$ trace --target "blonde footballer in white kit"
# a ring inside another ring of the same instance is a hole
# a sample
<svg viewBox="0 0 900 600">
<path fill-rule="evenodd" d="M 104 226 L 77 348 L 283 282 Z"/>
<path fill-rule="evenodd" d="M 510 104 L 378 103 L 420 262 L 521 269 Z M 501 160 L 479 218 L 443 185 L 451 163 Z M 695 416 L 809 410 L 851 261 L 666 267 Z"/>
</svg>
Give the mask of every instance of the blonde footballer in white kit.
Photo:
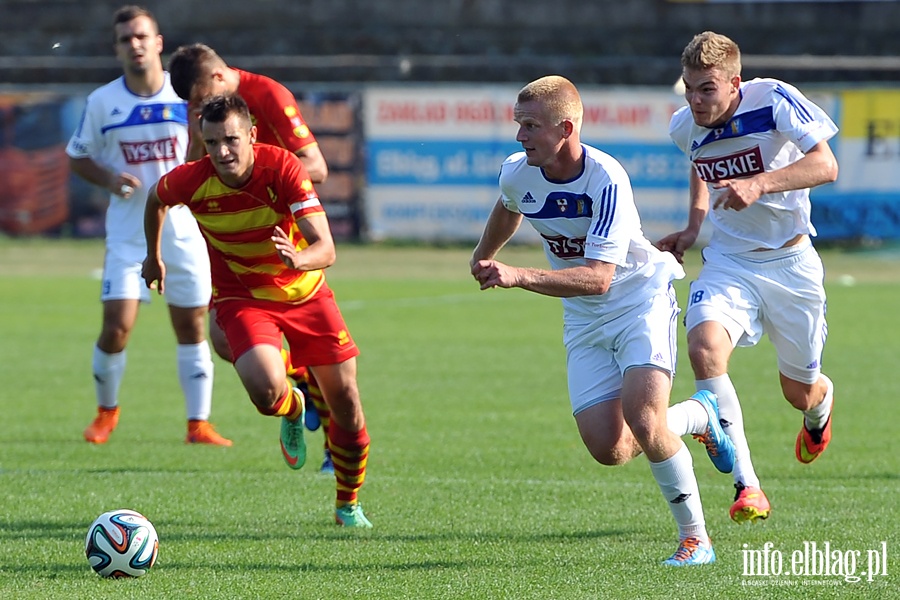
<svg viewBox="0 0 900 600">
<path fill-rule="evenodd" d="M 679 548 L 664 564 L 678 566 L 708 564 L 716 559 L 708 536 L 691 455 L 679 436 L 692 434 L 702 441 L 718 470 L 731 472 L 734 449 L 719 424 L 715 396 L 705 391 L 668 409 L 676 358 L 676 318 L 679 311 L 671 283 L 685 274 L 671 254 L 660 252 L 644 238 L 627 173 L 613 157 L 579 142 L 583 108 L 576 86 L 561 76 L 548 76 L 530 83 L 519 92 L 513 115 L 519 127 L 516 139 L 525 150 L 508 157 L 500 168 L 500 195 L 471 259 L 471 272 L 483 289 L 517 287 L 563 300 L 569 395 L 574 417 L 585 446 L 600 464 L 620 465 L 643 453 L 678 525 Z M 551 270 L 511 267 L 494 259 L 525 218 L 541 236 Z"/>
<path fill-rule="evenodd" d="M 693 163 L 690 176 L 691 206 L 688 228 L 663 238 L 658 245 L 682 260 L 684 252 L 694 244 L 706 215 L 713 229 L 710 243 L 703 251 L 704 265 L 692 286 L 685 321 L 688 332 L 689 353 L 696 380 L 696 388 L 710 390 L 718 396 L 722 425 L 736 446 L 734 475 L 736 494 L 729 516 L 738 523 L 768 518 L 771 509 L 751 462 L 740 403 L 726 369 L 735 346 L 753 346 L 767 333 L 777 352 L 780 383 L 785 398 L 805 415 L 795 443 L 795 455 L 802 464 L 812 462 L 826 449 L 831 437 L 832 381 L 821 372 L 821 360 L 827 332 L 822 263 L 809 238 L 816 233 L 810 219 L 809 188 L 836 180 L 838 165 L 827 141 L 838 132 L 832 119 L 794 87 L 774 79 L 741 80 L 740 50 L 732 40 L 710 31 L 696 35 L 681 55 L 687 104 L 672 116 L 669 136 Z"/>
<path fill-rule="evenodd" d="M 124 75 L 90 94 L 79 126 L 69 141 L 67 151 L 73 172 L 110 192 L 110 202 L 106 216 L 106 251 L 102 281 L 103 325 L 93 353 L 92 366 L 99 413 L 83 434 L 90 443 L 105 443 L 119 419 L 118 395 L 126 364 L 125 348 L 136 319 L 140 302 L 150 302 L 150 293 L 140 276 L 142 263 L 147 254 L 143 231 L 143 222 L 147 191 L 161 176 L 184 161 L 188 139 L 186 103 L 176 95 L 161 64 L 162 39 L 153 16 L 143 8 L 127 6 L 117 10 L 113 18 L 116 54 L 123 66 Z M 185 206 L 168 211 L 163 238 L 163 253 L 169 268 L 165 296 L 178 343 L 177 350 L 177 371 L 185 399 L 188 424 L 187 442 L 231 445 L 230 441 L 218 435 L 208 421 L 211 408 L 213 365 L 205 334 L 205 318 L 211 294 L 210 266 L 205 243 L 194 218 Z"/>
</svg>

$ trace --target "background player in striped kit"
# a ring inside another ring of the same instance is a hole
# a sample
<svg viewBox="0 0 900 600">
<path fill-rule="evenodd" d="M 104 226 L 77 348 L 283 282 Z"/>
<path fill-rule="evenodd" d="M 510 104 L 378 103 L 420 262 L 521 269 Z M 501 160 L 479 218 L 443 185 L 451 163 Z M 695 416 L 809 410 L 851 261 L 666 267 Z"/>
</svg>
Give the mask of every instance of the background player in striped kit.
<svg viewBox="0 0 900 600">
<path fill-rule="evenodd" d="M 356 497 L 365 477 L 369 440 L 356 379 L 357 346 L 349 334 L 322 270 L 335 262 L 335 249 L 327 218 L 303 163 L 287 150 L 266 144 L 255 144 L 256 133 L 246 104 L 239 95 L 216 96 L 202 104 L 202 135 L 208 155 L 181 166 L 161 178 L 150 192 L 144 216 L 148 253 L 142 273 L 147 285 L 164 290 L 166 268 L 159 251 L 160 229 L 168 207 L 186 204 L 193 213 L 208 244 L 217 317 L 235 357 L 234 367 L 259 413 L 282 417 L 281 449 L 290 467 L 299 469 L 307 459 L 302 420 L 303 396 L 288 384 L 285 363 L 281 355 L 282 340 L 286 338 L 294 363 L 311 365 L 332 415 L 329 443 L 335 463 L 336 495 L 335 523 L 343 526 L 371 528 Z"/>
<path fill-rule="evenodd" d="M 304 164 L 314 184 L 323 183 L 328 175 L 327 163 L 292 94 L 285 86 L 270 78 L 229 66 L 212 48 L 203 44 L 192 44 L 179 47 L 170 58 L 168 66 L 174 90 L 182 98 L 188 101 L 195 118 L 191 118 L 190 129 L 192 137 L 187 160 L 199 159 L 206 153 L 200 135 L 198 113 L 202 101 L 215 95 L 239 93 L 247 103 L 254 123 L 257 127 L 257 142 L 269 144 L 284 148 L 296 154 Z M 295 366 L 287 363 L 288 374 L 303 391 L 307 402 L 305 417 L 306 424 L 312 430 L 322 427 L 324 435 L 324 455 L 320 471 L 332 474 L 334 470 L 328 443 L 329 411 L 314 377 L 305 366 Z M 211 305 L 209 324 L 210 338 L 218 356 L 232 363 L 232 354 L 225 337 L 215 318 L 215 307 Z"/>
<path fill-rule="evenodd" d="M 793 86 L 774 79 L 741 80 L 741 62 L 739 46 L 726 36 L 708 31 L 695 36 L 685 48 L 681 58 L 687 106 L 677 110 L 670 122 L 670 137 L 691 160 L 689 223 L 684 230 L 668 235 L 659 242 L 659 248 L 673 252 L 679 260 L 695 242 L 706 216 L 714 230 L 708 247 L 703 250 L 704 265 L 692 286 L 685 321 L 688 332 L 689 352 L 698 390 L 707 389 L 718 395 L 722 424 L 737 448 L 734 475 L 736 495 L 729 515 L 738 522 L 766 519 L 771 509 L 751 462 L 740 402 L 726 369 L 735 346 L 753 346 L 766 333 L 776 348 L 780 383 L 785 398 L 805 416 L 795 443 L 795 455 L 802 464 L 814 461 L 830 443 L 833 384 L 821 371 L 821 359 L 827 332 L 822 263 L 809 238 L 816 233 L 810 219 L 809 188 L 836 180 L 839 167 L 827 141 L 838 131 L 831 118 Z"/>
<path fill-rule="evenodd" d="M 643 236 L 627 173 L 614 158 L 579 141 L 584 106 L 574 85 L 562 76 L 548 76 L 527 84 L 518 94 L 513 116 L 519 127 L 516 139 L 525 150 L 507 157 L 500 170 L 501 197 L 492 210 L 471 260 L 471 272 L 483 289 L 519 287 L 540 294 L 562 298 L 570 404 L 584 444 L 598 462 L 608 465 L 623 464 L 643 452 L 678 526 L 680 543 L 676 552 L 663 563 L 674 566 L 709 564 L 716 559 L 706 528 L 691 454 L 679 436 L 693 434 L 704 442 L 717 469 L 730 473 L 733 461 L 733 446 L 719 425 L 715 396 L 705 391 L 667 409 L 676 359 L 676 317 L 679 312 L 671 282 L 685 275 L 671 254 L 660 252 Z M 512 267 L 494 259 L 525 218 L 541 236 L 551 270 Z"/>
<path fill-rule="evenodd" d="M 118 393 L 126 365 L 126 345 L 137 318 L 139 303 L 150 299 L 140 280 L 140 265 L 147 253 L 142 232 L 143 211 L 148 188 L 165 172 L 184 161 L 188 138 L 186 105 L 174 92 L 160 61 L 163 43 L 154 15 L 139 6 L 124 6 L 113 16 L 116 56 L 123 66 L 124 75 L 90 94 L 82 119 L 67 148 L 73 173 L 111 192 L 106 221 L 106 251 L 102 284 L 103 325 L 93 353 L 92 365 L 99 414 L 83 433 L 87 442 L 105 443 L 119 421 Z M 231 442 L 219 435 L 208 421 L 211 408 L 213 365 L 205 334 L 206 313 L 210 295 L 209 266 L 204 243 L 191 213 L 183 208 L 172 212 L 164 224 L 163 251 L 171 267 L 171 282 L 166 299 L 177 341 L 178 376 L 185 398 L 188 425 L 187 442 L 231 446 Z"/>
</svg>

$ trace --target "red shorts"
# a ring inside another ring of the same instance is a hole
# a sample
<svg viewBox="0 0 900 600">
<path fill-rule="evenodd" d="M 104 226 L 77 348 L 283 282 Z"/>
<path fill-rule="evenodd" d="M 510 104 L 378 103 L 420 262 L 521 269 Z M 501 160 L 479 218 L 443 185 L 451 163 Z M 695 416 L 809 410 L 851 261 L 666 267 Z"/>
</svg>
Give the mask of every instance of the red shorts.
<svg viewBox="0 0 900 600">
<path fill-rule="evenodd" d="M 312 298 L 298 305 L 251 299 L 233 299 L 216 302 L 216 320 L 226 336 L 235 360 L 252 347 L 262 343 L 282 349 L 284 338 L 289 346 L 291 364 L 312 366 L 338 364 L 358 355 L 359 351 L 349 332 L 329 287 L 323 286 Z"/>
</svg>

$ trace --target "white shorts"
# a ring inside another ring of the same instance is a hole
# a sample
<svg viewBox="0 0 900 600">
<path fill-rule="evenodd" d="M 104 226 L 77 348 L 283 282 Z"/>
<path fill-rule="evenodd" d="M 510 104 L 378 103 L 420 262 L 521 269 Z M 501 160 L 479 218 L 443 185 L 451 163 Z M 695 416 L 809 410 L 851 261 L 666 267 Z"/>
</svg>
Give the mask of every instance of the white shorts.
<svg viewBox="0 0 900 600">
<path fill-rule="evenodd" d="M 605 323 L 601 320 L 586 324 L 566 324 L 564 328 L 564 341 L 567 351 L 567 365 L 569 394 L 573 415 L 599 403 L 620 397 L 624 373 L 628 368 L 647 366 L 659 368 L 674 376 L 677 352 L 677 317 L 680 312 L 674 290 L 670 285 L 668 290 L 649 298 L 643 303 Z"/>
<path fill-rule="evenodd" d="M 177 238 L 169 227 L 164 226 L 162 240 L 162 257 L 166 267 L 164 300 L 171 306 L 190 308 L 208 305 L 211 297 L 210 263 L 205 242 L 197 228 L 196 235 L 187 234 Z M 141 277 L 142 263 L 146 256 L 146 247 L 144 243 L 131 243 L 115 242 L 107 244 L 104 264 L 101 293 L 101 301 L 132 299 L 149 302 L 152 294 Z"/>
<path fill-rule="evenodd" d="M 723 325 L 730 335 L 734 346 L 754 346 L 765 333 L 776 347 L 779 371 L 796 382 L 813 383 L 818 379 L 821 368 L 821 360 L 827 335 L 826 300 L 823 281 L 824 271 L 821 259 L 808 239 L 795 246 L 774 250 L 733 254 L 724 254 L 710 248 L 703 250 L 704 264 L 696 281 L 692 282 L 685 322 L 688 331 L 704 321 L 714 321 Z"/>
</svg>

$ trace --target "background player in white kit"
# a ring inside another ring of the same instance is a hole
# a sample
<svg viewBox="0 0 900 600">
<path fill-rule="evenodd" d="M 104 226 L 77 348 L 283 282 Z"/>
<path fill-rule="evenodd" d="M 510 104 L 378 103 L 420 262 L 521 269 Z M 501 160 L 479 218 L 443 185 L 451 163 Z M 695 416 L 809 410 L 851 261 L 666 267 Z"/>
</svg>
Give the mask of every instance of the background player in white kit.
<svg viewBox="0 0 900 600">
<path fill-rule="evenodd" d="M 585 446 L 600 464 L 620 465 L 644 452 L 650 461 L 651 470 L 679 526 L 680 548 L 664 564 L 678 566 L 711 563 L 716 559 L 707 533 L 691 455 L 679 436 L 690 433 L 701 439 L 719 471 L 731 472 L 734 449 L 719 424 L 715 396 L 703 391 L 667 410 L 676 356 L 676 318 L 679 313 L 671 282 L 685 273 L 670 254 L 659 252 L 643 236 L 629 178 L 619 163 L 607 154 L 579 142 L 583 108 L 576 87 L 564 77 L 548 76 L 528 84 L 518 94 L 513 117 L 519 125 L 517 139 L 525 150 L 506 159 L 500 170 L 501 196 L 492 211 L 471 261 L 471 272 L 483 289 L 516 287 L 563 299 L 569 394 L 574 417 Z M 522 223 L 524 216 L 541 235 L 551 270 L 512 267 L 493 259 Z"/>
<path fill-rule="evenodd" d="M 118 395 L 126 364 L 125 347 L 136 320 L 140 301 L 148 302 L 150 295 L 140 276 L 141 265 L 147 253 L 143 232 L 143 217 L 147 190 L 164 174 L 184 161 L 188 137 L 186 104 L 176 95 L 161 64 L 162 40 L 156 20 L 148 10 L 135 6 L 123 6 L 113 16 L 115 54 L 123 66 L 124 76 L 94 91 L 88 98 L 82 121 L 67 146 L 72 172 L 111 193 L 106 219 L 106 251 L 102 284 L 103 325 L 93 353 L 92 365 L 99 413 L 83 434 L 92 443 L 105 443 L 119 420 Z M 205 335 L 205 321 L 211 290 L 209 260 L 198 226 L 186 207 L 171 210 L 165 224 L 163 253 L 170 268 L 165 295 L 177 341 L 178 376 L 185 398 L 188 423 L 187 442 L 230 446 L 231 442 L 217 434 L 209 422 L 214 368 Z"/>
<path fill-rule="evenodd" d="M 838 165 L 827 141 L 838 131 L 831 119 L 794 87 L 775 79 L 756 79 L 742 83 L 740 49 L 731 39 L 711 31 L 696 35 L 684 50 L 681 59 L 687 106 L 676 111 L 670 123 L 670 136 L 693 164 L 690 176 L 691 205 L 688 227 L 663 238 L 658 246 L 680 258 L 695 242 L 706 215 L 714 229 L 708 247 L 703 250 L 704 264 L 697 280 L 693 282 L 685 321 L 688 332 L 689 353 L 698 389 L 710 390 L 718 396 L 722 424 L 737 449 L 734 476 L 737 493 L 729 514 L 737 523 L 767 518 L 771 509 L 751 462 L 740 403 L 727 372 L 728 362 L 735 346 L 753 346 L 767 333 L 777 351 L 780 383 L 785 398 L 805 415 L 795 445 L 796 458 L 803 463 L 812 462 L 823 452 L 831 439 L 832 383 L 821 371 L 821 359 L 827 331 L 822 263 L 808 236 L 816 234 L 810 220 L 809 188 L 836 180 Z"/>
</svg>

